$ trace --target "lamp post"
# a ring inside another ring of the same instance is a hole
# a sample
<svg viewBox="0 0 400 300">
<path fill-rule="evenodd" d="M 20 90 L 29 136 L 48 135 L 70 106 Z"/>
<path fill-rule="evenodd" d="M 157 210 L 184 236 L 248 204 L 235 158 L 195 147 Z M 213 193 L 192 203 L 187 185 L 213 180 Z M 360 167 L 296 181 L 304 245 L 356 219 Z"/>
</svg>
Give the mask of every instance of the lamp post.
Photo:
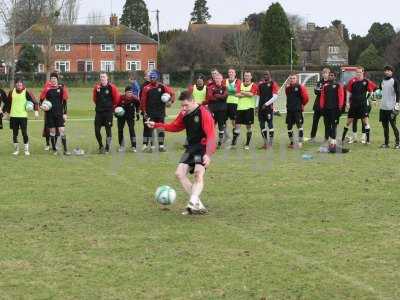
<svg viewBox="0 0 400 300">
<path fill-rule="evenodd" d="M 92 44 L 93 36 L 90 36 L 90 50 L 89 48 L 90 54 L 90 59 L 92 66 L 92 70 L 90 71 L 94 71 L 93 68 L 94 66 L 92 58 Z M 86 67 L 86 72 L 87 70 L 87 65 Z"/>
<path fill-rule="evenodd" d="M 291 50 L 290 51 L 290 58 L 291 72 L 293 72 L 293 42 L 294 38 L 292 36 L 290 39 Z"/>
</svg>

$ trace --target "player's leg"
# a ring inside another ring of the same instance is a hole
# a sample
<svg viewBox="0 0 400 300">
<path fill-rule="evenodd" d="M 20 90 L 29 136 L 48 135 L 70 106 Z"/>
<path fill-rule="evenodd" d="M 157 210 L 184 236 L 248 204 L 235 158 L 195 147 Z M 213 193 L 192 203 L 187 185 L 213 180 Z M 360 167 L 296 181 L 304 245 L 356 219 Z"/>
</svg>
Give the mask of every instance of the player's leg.
<svg viewBox="0 0 400 300">
<path fill-rule="evenodd" d="M 349 125 L 355 123 L 353 118 L 349 117 L 346 122 L 346 126 L 345 124 L 342 135 L 342 143 L 344 142 L 349 129 Z"/>
<path fill-rule="evenodd" d="M 102 153 L 104 149 L 101 132 L 102 123 L 101 121 L 101 117 L 97 112 L 94 123 L 95 132 L 95 136 L 98 143 L 99 148 L 99 152 Z"/>
<path fill-rule="evenodd" d="M 131 145 L 131 148 L 133 152 L 136 152 L 137 143 L 136 142 L 135 122 L 134 118 L 128 118 L 126 121 L 128 125 L 129 132 Z"/>
<path fill-rule="evenodd" d="M 112 125 L 108 124 L 105 126 L 106 136 L 106 144 L 105 149 L 106 153 L 109 153 L 111 151 L 112 139 Z"/>
<path fill-rule="evenodd" d="M 321 119 L 321 114 L 319 110 L 315 110 L 313 116 L 313 120 L 311 132 L 310 136 L 311 140 L 311 141 L 315 141 L 316 136 L 318 128 L 320 117 Z"/>
<path fill-rule="evenodd" d="M 30 155 L 29 148 L 29 139 L 27 131 L 27 123 L 28 119 L 26 118 L 21 118 L 20 129 L 21 127 L 21 132 L 23 137 L 24 147 L 24 152 L 26 156 L 28 156 Z"/>
<path fill-rule="evenodd" d="M 64 155 L 70 155 L 70 152 L 68 150 L 67 143 L 67 139 L 65 131 L 65 127 L 64 126 L 62 127 L 57 127 L 63 148 L 63 151 Z"/>
<path fill-rule="evenodd" d="M 243 117 L 243 111 L 241 110 L 239 111 L 237 111 L 236 114 L 235 125 L 233 131 L 233 136 L 231 144 L 231 147 L 235 147 L 237 143 L 237 141 L 240 135 L 240 129 Z"/>
<path fill-rule="evenodd" d="M 365 144 L 370 144 L 370 134 L 371 130 L 369 122 L 369 117 L 366 117 L 362 119 L 362 123 L 364 124 L 365 128 L 365 134 L 366 138 L 365 140 Z"/>
<path fill-rule="evenodd" d="M 224 140 L 226 125 L 225 127 L 226 121 L 226 116 L 225 111 L 217 111 L 216 113 L 215 111 L 215 116 L 218 127 L 218 147 L 222 147 L 221 146 Z"/>
<path fill-rule="evenodd" d="M 192 192 L 192 184 L 189 178 L 188 179 L 189 164 L 179 163 L 175 173 L 176 178 L 179 180 L 183 188 L 188 195 L 191 196 Z"/>
<path fill-rule="evenodd" d="M 289 148 L 293 148 L 294 144 L 294 139 L 293 128 L 294 122 L 293 118 L 293 114 L 292 112 L 288 112 L 286 118 L 287 129 L 290 145 L 289 143 Z"/>
<path fill-rule="evenodd" d="M 206 171 L 203 165 L 199 164 L 195 164 L 194 175 L 194 181 L 192 187 L 192 193 L 190 198 L 190 202 L 193 206 L 194 203 L 194 208 L 200 212 L 205 212 L 206 209 L 200 199 L 200 196 L 204 188 L 204 176 Z"/>
<path fill-rule="evenodd" d="M 250 124 L 246 125 L 247 132 L 246 133 L 246 141 L 245 148 L 243 149 L 248 150 L 251 148 L 249 148 L 252 137 L 252 126 L 253 125 Z"/>
<path fill-rule="evenodd" d="M 12 131 L 13 136 L 13 140 L 14 150 L 13 155 L 18 155 L 19 153 L 19 146 L 18 139 L 19 129 L 19 125 L 16 119 L 14 118 L 10 118 L 10 127 Z"/>
<path fill-rule="evenodd" d="M 266 121 L 265 114 L 262 110 L 259 110 L 258 115 L 259 124 L 260 130 L 262 137 L 263 141 L 263 145 L 262 149 L 266 149 L 268 144 L 268 130 L 266 125 Z"/>
<path fill-rule="evenodd" d="M 273 146 L 274 134 L 275 134 L 273 120 L 273 112 L 271 111 L 267 116 L 267 120 L 269 135 L 269 139 L 268 146 L 271 147 Z"/>
<path fill-rule="evenodd" d="M 298 129 L 298 139 L 299 137 L 298 146 L 301 147 L 302 147 L 304 139 L 304 130 L 303 125 L 304 121 L 303 120 L 303 116 L 301 112 L 299 112 L 297 116 L 296 125 Z"/>
<path fill-rule="evenodd" d="M 397 116 L 395 116 L 390 118 L 389 122 L 392 128 L 395 138 L 395 147 L 396 149 L 400 149 L 400 136 L 398 128 L 396 122 Z"/>
<path fill-rule="evenodd" d="M 125 117 L 118 117 L 117 119 L 118 137 L 118 142 L 120 147 L 119 147 L 118 151 L 121 152 L 124 150 L 125 143 L 124 140 L 124 133 L 125 121 Z"/>
<path fill-rule="evenodd" d="M 50 139 L 52 151 L 55 153 L 57 152 L 57 146 L 56 148 L 57 143 L 56 138 L 56 128 L 54 127 L 50 127 L 52 128 L 49 128 Z"/>
</svg>

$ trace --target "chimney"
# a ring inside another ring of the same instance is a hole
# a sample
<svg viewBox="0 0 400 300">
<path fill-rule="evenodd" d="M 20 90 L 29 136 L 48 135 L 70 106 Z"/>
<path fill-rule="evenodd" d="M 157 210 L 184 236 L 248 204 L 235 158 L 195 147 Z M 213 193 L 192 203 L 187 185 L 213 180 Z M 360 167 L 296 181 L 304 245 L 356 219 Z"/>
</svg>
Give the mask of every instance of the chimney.
<svg viewBox="0 0 400 300">
<path fill-rule="evenodd" d="M 314 23 L 307 23 L 307 27 L 306 25 L 307 31 L 315 31 L 316 27 L 316 24 Z"/>
<path fill-rule="evenodd" d="M 110 18 L 110 25 L 114 27 L 117 27 L 118 25 L 118 18 L 116 14 L 112 14 Z"/>
<path fill-rule="evenodd" d="M 337 28 L 338 31 L 340 36 L 341 36 L 342 39 L 344 39 L 344 24 L 339 24 Z"/>
</svg>

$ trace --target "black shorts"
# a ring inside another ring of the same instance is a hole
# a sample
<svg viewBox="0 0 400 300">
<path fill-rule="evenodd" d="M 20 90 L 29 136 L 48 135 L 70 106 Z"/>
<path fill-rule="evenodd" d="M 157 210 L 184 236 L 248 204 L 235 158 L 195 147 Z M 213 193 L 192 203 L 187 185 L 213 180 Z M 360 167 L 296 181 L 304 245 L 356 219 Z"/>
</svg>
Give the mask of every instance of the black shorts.
<svg viewBox="0 0 400 300">
<path fill-rule="evenodd" d="M 271 122 L 273 122 L 273 116 L 274 114 L 272 109 L 263 109 L 259 108 L 258 113 L 258 118 L 260 123 Z"/>
<path fill-rule="evenodd" d="M 109 111 L 105 112 L 96 112 L 95 119 L 95 126 L 98 127 L 103 127 L 101 126 L 108 127 L 112 127 L 113 123 L 113 113 L 112 111 Z"/>
<path fill-rule="evenodd" d="M 65 126 L 65 122 L 62 114 L 54 114 L 50 112 L 46 112 L 45 117 L 45 127 L 48 128 L 61 128 Z"/>
<path fill-rule="evenodd" d="M 250 125 L 254 124 L 254 110 L 252 107 L 251 109 L 243 110 L 237 110 L 236 117 L 236 124 L 243 125 Z"/>
<path fill-rule="evenodd" d="M 186 150 L 182 156 L 179 162 L 179 163 L 188 165 L 189 167 L 189 172 L 193 175 L 196 164 L 197 165 L 203 165 L 204 167 L 203 157 L 206 153 L 206 145 L 202 145 L 198 144 L 200 145 L 191 146 L 189 145 L 185 146 Z"/>
<path fill-rule="evenodd" d="M 333 124 L 331 123 L 339 124 L 340 114 L 340 110 L 338 109 L 327 109 L 323 111 L 323 115 L 327 123 Z"/>
<path fill-rule="evenodd" d="M 302 126 L 304 122 L 303 114 L 301 111 L 291 112 L 288 111 L 286 117 L 286 124 L 292 126 L 295 124 L 298 125 Z"/>
<path fill-rule="evenodd" d="M 394 113 L 390 110 L 380 110 L 379 119 L 380 122 L 382 122 L 386 123 L 391 121 L 392 120 L 396 119 L 397 116 L 393 114 Z"/>
<path fill-rule="evenodd" d="M 227 119 L 232 120 L 236 120 L 237 108 L 237 104 L 229 103 L 227 105 Z"/>
<path fill-rule="evenodd" d="M 348 118 L 353 119 L 363 119 L 369 117 L 369 114 L 371 110 L 371 107 L 369 106 L 353 106 L 355 107 L 350 106 L 348 113 Z"/>
<path fill-rule="evenodd" d="M 27 127 L 27 123 L 28 119 L 27 118 L 11 117 L 10 118 L 10 129 L 18 129 L 25 130 Z"/>
</svg>

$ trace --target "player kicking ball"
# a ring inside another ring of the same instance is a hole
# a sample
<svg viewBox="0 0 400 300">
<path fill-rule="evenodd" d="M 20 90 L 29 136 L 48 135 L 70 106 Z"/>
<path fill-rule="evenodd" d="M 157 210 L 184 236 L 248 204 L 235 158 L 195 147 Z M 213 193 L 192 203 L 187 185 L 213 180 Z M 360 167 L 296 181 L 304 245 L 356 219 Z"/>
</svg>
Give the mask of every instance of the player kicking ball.
<svg viewBox="0 0 400 300">
<path fill-rule="evenodd" d="M 168 132 L 179 132 L 186 129 L 187 139 L 186 150 L 180 161 L 175 174 L 184 189 L 190 197 L 187 207 L 183 213 L 184 215 L 199 214 L 206 214 L 207 210 L 201 201 L 200 196 L 204 187 L 204 177 L 206 170 L 209 166 L 211 161 L 211 155 L 216 151 L 216 146 L 214 120 L 210 112 L 204 106 L 200 106 L 193 98 L 190 92 L 184 90 L 178 99 L 181 101 L 181 111 L 173 122 L 168 124 L 162 123 L 158 123 L 151 121 L 147 121 L 146 124 L 149 128 L 155 128 L 162 129 Z M 189 173 L 194 175 L 193 184 L 188 177 Z"/>
</svg>

